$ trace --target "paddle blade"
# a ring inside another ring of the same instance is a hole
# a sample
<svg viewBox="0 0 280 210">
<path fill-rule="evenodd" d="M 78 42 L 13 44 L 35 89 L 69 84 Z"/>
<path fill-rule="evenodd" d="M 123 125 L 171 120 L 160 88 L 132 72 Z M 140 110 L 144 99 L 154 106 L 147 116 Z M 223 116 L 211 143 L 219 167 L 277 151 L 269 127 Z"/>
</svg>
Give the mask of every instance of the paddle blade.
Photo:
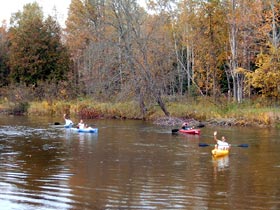
<svg viewBox="0 0 280 210">
<path fill-rule="evenodd" d="M 209 144 L 203 143 L 199 143 L 199 147 L 203 147 L 210 146 Z"/>
<path fill-rule="evenodd" d="M 246 144 L 238 144 L 240 145 L 235 144 L 231 144 L 232 147 L 248 147 L 250 145 Z"/>
<path fill-rule="evenodd" d="M 205 125 L 201 123 L 195 127 L 200 128 L 206 127 L 205 126 Z"/>
<path fill-rule="evenodd" d="M 246 144 L 242 144 L 238 145 L 238 147 L 248 147 L 250 145 Z"/>
<path fill-rule="evenodd" d="M 180 129 L 172 129 L 172 133 L 177 133 L 179 130 Z"/>
</svg>

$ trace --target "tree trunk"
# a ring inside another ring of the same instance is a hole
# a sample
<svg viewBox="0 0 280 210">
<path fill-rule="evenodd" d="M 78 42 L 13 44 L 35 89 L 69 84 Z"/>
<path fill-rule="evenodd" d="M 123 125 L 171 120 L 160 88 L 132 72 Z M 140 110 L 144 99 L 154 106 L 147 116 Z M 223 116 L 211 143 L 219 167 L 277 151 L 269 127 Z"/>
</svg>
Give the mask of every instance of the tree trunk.
<svg viewBox="0 0 280 210">
<path fill-rule="evenodd" d="M 242 98 L 242 90 L 240 90 L 241 87 L 238 74 L 235 73 L 235 71 L 237 67 L 237 25 L 235 16 L 236 4 L 235 0 L 232 0 L 232 15 L 234 18 L 230 24 L 230 35 L 229 35 L 231 51 L 230 70 L 233 81 L 233 92 L 234 100 L 241 102 Z"/>
<path fill-rule="evenodd" d="M 170 114 L 167 109 L 164 102 L 163 101 L 161 97 L 161 93 L 159 90 L 157 93 L 157 102 L 158 104 L 161 108 L 165 115 L 166 116 L 168 116 L 169 118 Z"/>
</svg>

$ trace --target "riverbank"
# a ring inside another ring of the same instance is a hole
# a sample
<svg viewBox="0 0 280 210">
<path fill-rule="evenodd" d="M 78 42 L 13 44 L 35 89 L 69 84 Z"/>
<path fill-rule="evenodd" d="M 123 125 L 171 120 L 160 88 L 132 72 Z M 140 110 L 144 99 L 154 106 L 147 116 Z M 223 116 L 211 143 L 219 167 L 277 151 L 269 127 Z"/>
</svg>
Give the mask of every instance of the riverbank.
<svg viewBox="0 0 280 210">
<path fill-rule="evenodd" d="M 221 126 L 243 126 L 266 127 L 280 127 L 280 110 L 278 107 L 266 106 L 262 103 L 256 103 L 249 102 L 240 104 L 224 102 L 220 102 L 218 105 L 202 98 L 194 100 L 184 100 L 168 102 L 165 104 L 170 113 L 170 117 L 165 117 L 159 106 L 155 105 L 151 105 L 149 106 L 145 120 L 151 121 L 157 124 L 165 126 L 178 126 L 184 121 L 188 121 L 194 126 L 201 122 L 206 125 Z M 106 102 L 99 102 L 88 99 L 82 99 L 84 100 L 66 101 L 46 101 L 22 103 L 20 102 L 14 103 L 6 101 L 2 101 L 0 104 L 0 113 L 5 114 L 16 114 L 61 116 L 66 113 L 73 117 L 77 117 L 87 119 L 128 119 L 141 120 L 143 119 L 138 105 L 135 101 L 114 103 Z"/>
</svg>

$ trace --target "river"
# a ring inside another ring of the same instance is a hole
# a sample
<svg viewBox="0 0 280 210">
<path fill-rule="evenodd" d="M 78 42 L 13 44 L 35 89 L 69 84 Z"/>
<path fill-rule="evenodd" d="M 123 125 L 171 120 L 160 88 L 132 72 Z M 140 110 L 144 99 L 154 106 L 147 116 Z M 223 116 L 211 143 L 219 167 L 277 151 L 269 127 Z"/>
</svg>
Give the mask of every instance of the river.
<svg viewBox="0 0 280 210">
<path fill-rule="evenodd" d="M 63 123 L 62 119 L 45 117 L 10 116 L 0 115 L 0 202 L 1 210 L 50 210 L 58 209 L 62 210 L 99 209 L 192 209 L 197 210 L 211 209 L 215 210 L 234 209 L 240 209 L 275 210 L 280 208 L 280 129 L 224 127 L 202 127 L 200 136 L 178 134 L 172 136 L 170 127 L 157 126 L 147 122 L 124 120 L 85 120 L 89 124 L 99 128 L 99 134 L 74 133 L 60 126 L 53 123 L 59 121 Z M 212 134 L 214 130 L 218 130 L 218 137 L 225 135 L 230 143 L 234 144 L 228 157 L 213 159 L 210 153 L 213 146 L 203 147 L 198 147 L 199 142 L 210 144 L 214 143 Z M 239 144 L 248 144 L 250 147 L 238 147 Z"/>
</svg>

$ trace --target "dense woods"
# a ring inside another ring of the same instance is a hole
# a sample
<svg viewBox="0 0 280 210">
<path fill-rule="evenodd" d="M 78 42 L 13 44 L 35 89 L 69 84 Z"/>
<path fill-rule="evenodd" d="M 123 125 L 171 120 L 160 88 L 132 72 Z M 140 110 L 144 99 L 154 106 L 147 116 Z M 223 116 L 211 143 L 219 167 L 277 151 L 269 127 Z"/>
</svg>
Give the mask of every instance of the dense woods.
<svg viewBox="0 0 280 210">
<path fill-rule="evenodd" d="M 16 97 L 27 100 L 58 99 L 69 99 L 84 96 L 104 101 L 137 101 L 144 118 L 151 105 L 157 104 L 166 116 L 170 115 L 165 102 L 182 97 L 190 98 L 198 96 L 207 97 L 214 101 L 223 98 L 240 103 L 248 99 L 264 98 L 268 101 L 278 101 L 280 94 L 280 53 L 279 49 L 280 33 L 280 2 L 276 0 L 153 0 L 147 1 L 147 9 L 142 8 L 136 0 L 72 0 L 70 6 L 65 28 L 61 27 L 55 17 L 44 17 L 42 10 L 37 3 L 28 4 L 19 12 L 12 15 L 9 24 L 3 23 L 0 29 L 0 81 L 1 97 Z"/>
</svg>

